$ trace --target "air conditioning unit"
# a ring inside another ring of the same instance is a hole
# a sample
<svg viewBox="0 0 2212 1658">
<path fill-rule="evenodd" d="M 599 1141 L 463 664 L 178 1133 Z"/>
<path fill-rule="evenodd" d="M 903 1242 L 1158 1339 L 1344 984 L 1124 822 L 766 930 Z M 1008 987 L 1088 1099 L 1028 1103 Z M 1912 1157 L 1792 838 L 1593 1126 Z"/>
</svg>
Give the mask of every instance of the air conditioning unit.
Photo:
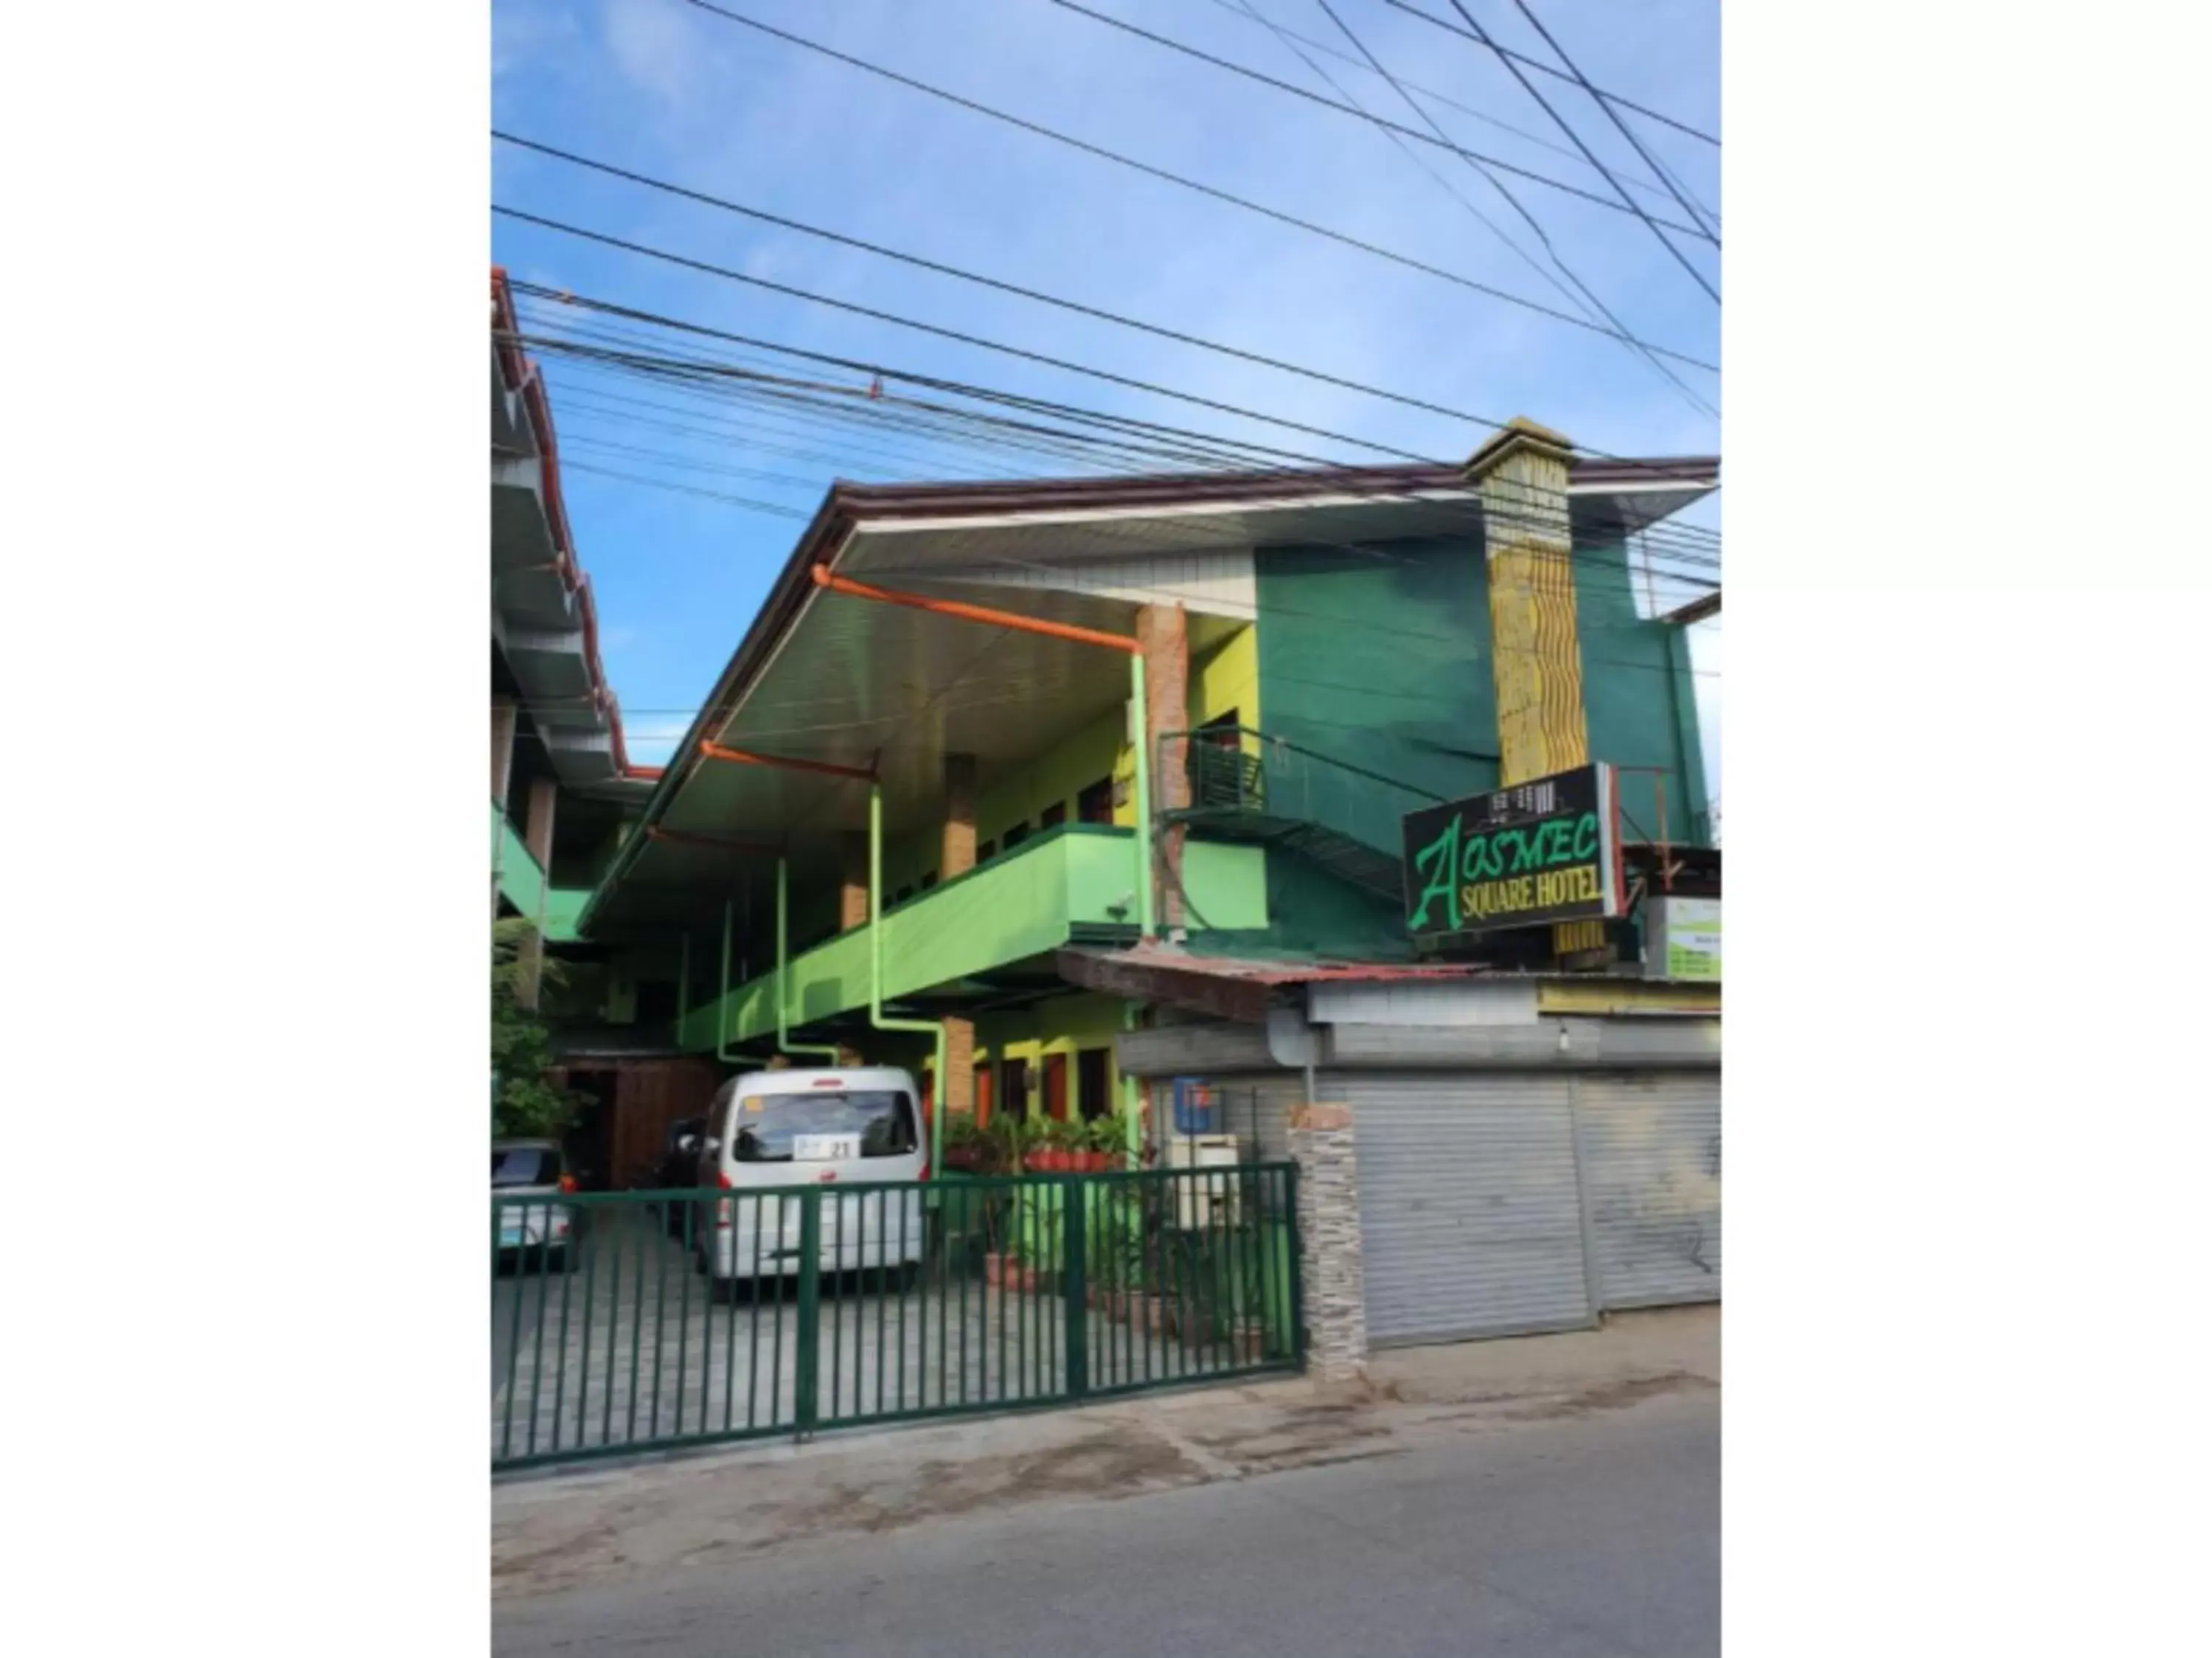
<svg viewBox="0 0 2212 1658">
<path fill-rule="evenodd" d="M 1240 1142 L 1234 1135 L 1172 1136 L 1166 1143 L 1165 1164 L 1170 1170 L 1192 1172 L 1172 1181 L 1176 1192 L 1177 1228 L 1188 1231 L 1236 1223 L 1239 1180 L 1232 1173 L 1209 1177 L 1205 1171 L 1235 1169 L 1242 1161 Z"/>
</svg>

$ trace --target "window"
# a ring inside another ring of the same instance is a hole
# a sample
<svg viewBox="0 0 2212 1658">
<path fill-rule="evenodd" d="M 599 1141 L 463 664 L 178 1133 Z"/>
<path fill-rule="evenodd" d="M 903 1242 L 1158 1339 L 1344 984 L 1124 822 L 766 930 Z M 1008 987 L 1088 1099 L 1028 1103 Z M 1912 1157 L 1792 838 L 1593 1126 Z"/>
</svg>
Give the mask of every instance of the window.
<svg viewBox="0 0 2212 1658">
<path fill-rule="evenodd" d="M 1114 806 L 1112 778 L 1110 775 L 1095 781 L 1082 789 L 1077 797 L 1077 814 L 1079 821 L 1088 824 L 1112 824 Z"/>
<path fill-rule="evenodd" d="M 792 1161 L 799 1136 L 847 1136 L 858 1137 L 861 1158 L 884 1157 L 911 1154 L 918 1145 L 913 1103 L 904 1092 L 819 1092 L 752 1096 L 742 1101 L 737 1114 L 732 1155 L 740 1162 Z"/>
<path fill-rule="evenodd" d="M 925 873 L 919 882 L 921 890 L 926 892 L 933 888 L 938 884 L 939 875 L 936 870 L 933 869 Z"/>
<path fill-rule="evenodd" d="M 1012 826 L 1006 832 L 1003 838 L 1006 848 L 1010 851 L 1022 844 L 1030 837 L 1032 832 L 1031 826 L 1025 820 Z"/>
<path fill-rule="evenodd" d="M 895 893 L 893 899 L 894 905 L 904 903 L 913 896 L 915 888 L 910 884 L 901 887 Z"/>
<path fill-rule="evenodd" d="M 997 844 L 995 841 L 985 841 L 979 844 L 975 850 L 975 860 L 978 864 L 988 862 L 996 855 Z"/>
<path fill-rule="evenodd" d="M 1045 810 L 1040 818 L 1040 827 L 1048 829 L 1065 823 L 1067 818 L 1067 808 L 1065 801 L 1054 804 Z"/>
</svg>

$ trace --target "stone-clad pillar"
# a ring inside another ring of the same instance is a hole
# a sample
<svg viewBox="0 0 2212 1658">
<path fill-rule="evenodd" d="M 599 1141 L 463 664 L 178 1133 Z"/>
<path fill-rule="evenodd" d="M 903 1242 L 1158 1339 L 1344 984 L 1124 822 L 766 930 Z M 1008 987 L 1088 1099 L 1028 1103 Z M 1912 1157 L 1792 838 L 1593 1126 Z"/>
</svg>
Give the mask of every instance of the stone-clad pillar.
<svg viewBox="0 0 2212 1658">
<path fill-rule="evenodd" d="M 1308 1346 L 1308 1374 L 1318 1382 L 1340 1384 L 1364 1377 L 1368 1354 L 1357 1166 L 1352 1113 L 1343 1104 L 1316 1104 L 1293 1112 L 1288 1128 L 1289 1148 L 1298 1169 L 1298 1213 L 1304 1313 Z"/>
</svg>

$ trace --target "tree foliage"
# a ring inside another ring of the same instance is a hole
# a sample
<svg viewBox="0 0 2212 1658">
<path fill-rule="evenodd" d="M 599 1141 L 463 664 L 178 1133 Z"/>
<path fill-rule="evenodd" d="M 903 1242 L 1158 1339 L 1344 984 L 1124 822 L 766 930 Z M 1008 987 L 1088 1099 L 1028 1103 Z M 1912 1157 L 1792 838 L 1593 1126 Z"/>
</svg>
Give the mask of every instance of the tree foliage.
<svg viewBox="0 0 2212 1658">
<path fill-rule="evenodd" d="M 543 1020 L 520 1000 L 526 947 L 537 932 L 534 923 L 526 917 L 511 917 L 493 923 L 491 1062 L 495 1085 L 492 1125 L 495 1137 L 558 1137 L 574 1121 L 584 1096 L 552 1082 L 546 1075 L 551 1060 L 550 1032 Z M 558 961 L 541 951 L 540 989 L 560 984 L 563 977 Z"/>
</svg>

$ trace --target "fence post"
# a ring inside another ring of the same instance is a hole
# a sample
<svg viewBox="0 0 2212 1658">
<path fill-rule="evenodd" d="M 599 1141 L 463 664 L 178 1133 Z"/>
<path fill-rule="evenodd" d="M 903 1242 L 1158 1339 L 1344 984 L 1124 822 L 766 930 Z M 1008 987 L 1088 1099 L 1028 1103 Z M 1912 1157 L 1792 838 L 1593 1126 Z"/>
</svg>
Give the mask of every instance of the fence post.
<svg viewBox="0 0 2212 1658">
<path fill-rule="evenodd" d="M 819 1186 L 810 1186 L 801 1191 L 801 1228 L 794 1393 L 794 1438 L 802 1441 L 813 1434 L 818 1423 L 819 1320 L 822 1192 Z"/>
<path fill-rule="evenodd" d="M 1083 1181 L 1072 1176 L 1059 1182 L 1063 1213 L 1063 1234 L 1061 1286 L 1064 1298 L 1066 1392 L 1070 1399 L 1079 1399 L 1088 1392 L 1087 1315 L 1085 1241 L 1088 1203 Z"/>
</svg>

